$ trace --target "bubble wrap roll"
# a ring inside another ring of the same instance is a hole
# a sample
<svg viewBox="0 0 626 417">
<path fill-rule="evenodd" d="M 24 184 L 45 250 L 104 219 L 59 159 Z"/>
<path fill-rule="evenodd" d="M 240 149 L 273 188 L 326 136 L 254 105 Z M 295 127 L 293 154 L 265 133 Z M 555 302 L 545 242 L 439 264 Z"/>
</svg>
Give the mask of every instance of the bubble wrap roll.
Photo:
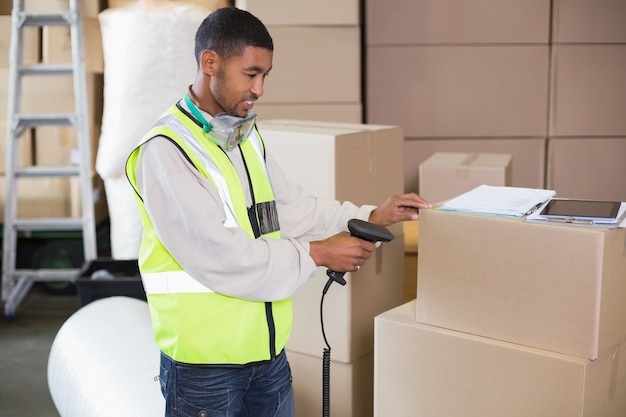
<svg viewBox="0 0 626 417">
<path fill-rule="evenodd" d="M 139 3 L 119 8 L 112 8 L 102 11 L 98 16 L 101 29 L 104 64 L 104 99 L 101 132 L 96 159 L 96 170 L 103 179 L 124 175 L 126 158 L 138 142 L 163 112 L 183 96 L 195 77 L 196 65 L 194 54 L 194 44 L 195 32 L 203 19 L 209 14 L 210 10 L 191 3 L 177 2 L 153 2 L 149 7 Z"/>
<path fill-rule="evenodd" d="M 52 344 L 48 362 L 48 384 L 52 399 L 61 417 L 106 417 L 115 416 L 154 417 L 164 415 L 165 403 L 160 391 L 160 383 L 155 378 L 159 372 L 160 353 L 154 341 L 147 302 L 128 297 L 110 297 L 91 302 L 77 311 L 61 326 Z"/>
<path fill-rule="evenodd" d="M 113 259 L 137 259 L 138 257 L 142 234 L 142 225 L 133 189 L 129 182 L 125 176 L 113 177 L 103 180 L 109 211 L 111 255 Z"/>
</svg>

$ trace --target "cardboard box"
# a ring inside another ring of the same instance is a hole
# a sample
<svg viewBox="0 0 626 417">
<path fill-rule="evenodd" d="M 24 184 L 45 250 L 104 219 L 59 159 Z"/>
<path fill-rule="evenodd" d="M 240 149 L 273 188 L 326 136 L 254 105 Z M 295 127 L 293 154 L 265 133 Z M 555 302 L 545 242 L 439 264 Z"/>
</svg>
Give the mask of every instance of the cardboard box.
<svg viewBox="0 0 626 417">
<path fill-rule="evenodd" d="M 361 101 L 361 56 L 360 31 L 358 26 L 327 26 L 321 27 L 299 26 L 286 27 L 280 26 L 269 26 L 268 29 L 274 41 L 273 67 L 270 75 L 265 82 L 264 93 L 261 101 L 265 103 L 288 103 L 301 104 L 322 103 L 326 104 L 357 103 Z"/>
<path fill-rule="evenodd" d="M 399 127 L 315 122 L 292 120 L 276 120 L 258 123 L 259 130 L 265 142 L 267 151 L 277 160 L 288 179 L 298 183 L 320 198 L 347 200 L 357 204 L 380 204 L 393 194 L 402 193 L 402 167 L 401 160 L 403 145 L 402 131 Z M 373 317 L 381 312 L 401 303 L 403 298 L 403 261 L 404 249 L 401 223 L 388 228 L 395 236 L 394 240 L 381 246 L 359 272 L 346 274 L 347 284 L 344 288 L 336 284 L 328 291 L 324 303 L 325 330 L 333 352 L 333 360 L 348 363 L 373 350 Z M 320 302 L 323 288 L 328 279 L 325 268 L 318 268 L 318 272 L 294 296 L 294 327 L 287 349 L 318 357 L 322 356 L 324 344 L 321 331 L 311 331 L 320 328 Z"/>
<path fill-rule="evenodd" d="M 545 137 L 548 102 L 549 47 L 538 45 L 486 45 L 456 46 L 447 45 L 443 46 L 393 46 L 367 47 L 367 122 L 404 126 L 407 137 L 435 138 L 474 137 Z"/>
<path fill-rule="evenodd" d="M 402 193 L 403 183 L 403 167 L 402 160 L 404 145 L 404 140 L 401 127 L 389 126 L 282 119 L 258 121 L 258 127 L 269 152 L 278 162 L 289 179 L 299 183 L 318 197 L 351 201 L 357 205 L 368 204 L 380 204 L 393 194 Z M 401 232 L 401 228 L 397 228 L 396 232 Z"/>
<path fill-rule="evenodd" d="M 550 138 L 548 142 L 547 179 L 547 187 L 556 190 L 559 195 L 575 198 L 602 200 L 626 201 L 626 182 L 622 179 L 626 178 L 626 165 L 623 158 L 626 154 L 626 137 L 614 138 L 588 138 Z"/>
<path fill-rule="evenodd" d="M 39 61 L 40 49 L 40 42 L 39 38 L 40 30 L 38 27 L 25 27 L 23 30 L 23 35 L 22 62 L 27 65 L 36 63 Z M 8 68 L 10 61 L 10 44 L 12 25 L 12 15 L 0 15 L 0 68 Z M 0 114 L 0 118 L 4 118 L 6 114 Z"/>
<path fill-rule="evenodd" d="M 287 119 L 349 123 L 363 123 L 362 106 L 360 102 L 352 103 L 338 103 L 334 104 L 320 103 L 265 103 L 262 97 L 260 101 L 256 102 L 253 111 L 258 114 L 259 120 Z"/>
<path fill-rule="evenodd" d="M 345 417 L 371 417 L 373 412 L 374 360 L 374 353 L 370 353 L 350 363 L 342 363 L 331 360 L 330 371 L 330 415 Z M 287 355 L 292 371 L 296 413 L 297 417 L 316 417 L 323 415 L 322 410 L 323 399 L 322 388 L 322 359 L 297 352 L 287 350 Z"/>
<path fill-rule="evenodd" d="M 550 2 L 543 0 L 473 0 L 469 2 L 465 0 L 413 0 L 409 2 L 402 0 L 368 0 L 366 4 L 366 13 L 367 45 L 461 44 L 493 44 L 500 43 L 513 44 L 548 43 L 550 30 Z"/>
<path fill-rule="evenodd" d="M 430 202 L 435 203 L 449 199 L 471 190 L 480 185 L 511 186 L 512 155 L 508 154 L 441 152 L 436 152 L 419 165 L 419 194 Z"/>
<path fill-rule="evenodd" d="M 235 0 L 235 6 L 250 12 L 263 21 L 266 25 L 303 26 L 354 25 L 359 25 L 360 20 L 358 0 L 320 0 L 316 1 L 300 0 Z"/>
<path fill-rule="evenodd" d="M 419 165 L 436 152 L 484 153 L 499 153 L 512 155 L 511 186 L 534 188 L 543 188 L 545 179 L 546 138 L 511 138 L 489 139 L 485 138 L 433 139 L 406 138 L 404 159 L 405 169 L 405 191 L 417 191 L 419 187 Z"/>
<path fill-rule="evenodd" d="M 537 348 L 590 359 L 601 357 L 626 338 L 626 229 L 603 229 L 575 226 L 529 224 L 518 218 L 470 214 L 430 209 L 421 211 L 420 220 L 418 271 L 418 319 L 422 323 Z"/>
<path fill-rule="evenodd" d="M 626 45 L 568 45 L 558 44 L 553 47 L 553 80 L 551 84 L 552 110 L 550 114 L 550 137 L 583 136 L 626 136 L 626 120 L 622 111 L 626 106 Z"/>
<path fill-rule="evenodd" d="M 553 4 L 552 43 L 626 43 L 626 27 L 624 23 L 626 19 L 626 3 L 622 1 L 608 0 L 596 0 L 592 2 L 585 0 L 555 0 Z"/>
<path fill-rule="evenodd" d="M 46 64 L 72 63 L 72 44 L 70 30 L 70 26 L 46 26 L 42 28 L 42 62 Z M 93 73 L 103 73 L 104 69 L 102 39 L 98 17 L 89 17 L 82 19 L 83 31 L 84 58 L 86 71 Z"/>
<path fill-rule="evenodd" d="M 412 301 L 375 318 L 376 335 L 374 393 L 375 417 L 449 416 L 462 417 L 489 416 L 525 417 L 556 417 L 613 417 L 626 415 L 626 361 L 622 360 L 626 352 L 626 344 L 617 345 L 606 354 L 593 361 L 425 325 L 415 321 L 416 302 Z"/>
</svg>

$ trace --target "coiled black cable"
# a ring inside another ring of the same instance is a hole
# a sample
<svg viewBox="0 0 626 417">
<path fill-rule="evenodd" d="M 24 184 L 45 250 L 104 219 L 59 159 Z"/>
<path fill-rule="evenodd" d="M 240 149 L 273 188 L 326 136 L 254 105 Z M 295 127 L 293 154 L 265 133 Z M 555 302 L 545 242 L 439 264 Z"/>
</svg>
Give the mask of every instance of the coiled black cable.
<svg viewBox="0 0 626 417">
<path fill-rule="evenodd" d="M 334 280 L 331 277 L 326 284 L 322 294 L 320 305 L 320 312 L 321 328 L 322 334 L 326 347 L 323 351 L 322 372 L 322 417 L 330 417 L 330 377 L 331 355 L 331 348 L 329 344 L 324 330 L 323 307 L 324 298 L 330 286 Z"/>
</svg>

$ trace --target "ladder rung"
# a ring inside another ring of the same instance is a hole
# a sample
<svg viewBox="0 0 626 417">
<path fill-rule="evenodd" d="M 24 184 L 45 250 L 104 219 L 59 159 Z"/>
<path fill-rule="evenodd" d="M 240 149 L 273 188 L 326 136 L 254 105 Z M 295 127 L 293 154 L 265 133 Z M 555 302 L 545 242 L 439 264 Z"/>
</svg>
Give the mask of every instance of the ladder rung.
<svg viewBox="0 0 626 417">
<path fill-rule="evenodd" d="M 76 166 L 30 166 L 16 169 L 15 172 L 16 177 L 65 177 L 76 176 L 80 175 L 80 167 Z"/>
<path fill-rule="evenodd" d="M 66 126 L 73 125 L 77 117 L 75 114 L 21 114 L 19 115 L 15 115 L 13 119 L 17 121 L 17 126 L 24 128 L 44 126 Z"/>
<path fill-rule="evenodd" d="M 31 75 L 32 76 L 55 75 L 73 75 L 73 67 L 71 63 L 58 63 L 56 64 L 35 64 L 21 67 L 19 70 L 20 75 L 25 76 Z"/>
<path fill-rule="evenodd" d="M 72 12 L 67 11 L 62 12 L 52 13 L 31 13 L 23 12 L 17 13 L 22 26 L 37 26 L 41 27 L 46 26 L 70 26 L 74 20 Z"/>
<path fill-rule="evenodd" d="M 75 281 L 80 273 L 80 269 L 76 268 L 70 269 L 18 269 L 6 272 L 6 274 L 13 278 L 29 278 L 38 281 Z"/>
<path fill-rule="evenodd" d="M 82 230 L 83 226 L 83 222 L 81 218 L 66 218 L 61 217 L 57 218 L 44 218 L 22 219 L 15 219 L 13 224 L 15 229 L 18 231 L 47 231 L 56 230 L 54 231 L 63 230 Z"/>
</svg>

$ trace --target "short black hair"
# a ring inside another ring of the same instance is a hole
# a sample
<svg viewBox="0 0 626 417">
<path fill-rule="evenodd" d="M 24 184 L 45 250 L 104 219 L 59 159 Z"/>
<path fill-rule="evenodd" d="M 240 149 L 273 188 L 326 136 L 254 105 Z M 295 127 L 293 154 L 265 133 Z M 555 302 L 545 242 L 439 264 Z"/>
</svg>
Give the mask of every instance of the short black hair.
<svg viewBox="0 0 626 417">
<path fill-rule="evenodd" d="M 203 50 L 212 50 L 223 59 L 227 60 L 233 56 L 241 55 L 246 46 L 258 47 L 274 51 L 273 40 L 264 24 L 256 17 L 247 11 L 232 7 L 224 7 L 214 11 L 207 16 L 200 25 L 195 36 L 195 56 L 198 63 Z"/>
</svg>

